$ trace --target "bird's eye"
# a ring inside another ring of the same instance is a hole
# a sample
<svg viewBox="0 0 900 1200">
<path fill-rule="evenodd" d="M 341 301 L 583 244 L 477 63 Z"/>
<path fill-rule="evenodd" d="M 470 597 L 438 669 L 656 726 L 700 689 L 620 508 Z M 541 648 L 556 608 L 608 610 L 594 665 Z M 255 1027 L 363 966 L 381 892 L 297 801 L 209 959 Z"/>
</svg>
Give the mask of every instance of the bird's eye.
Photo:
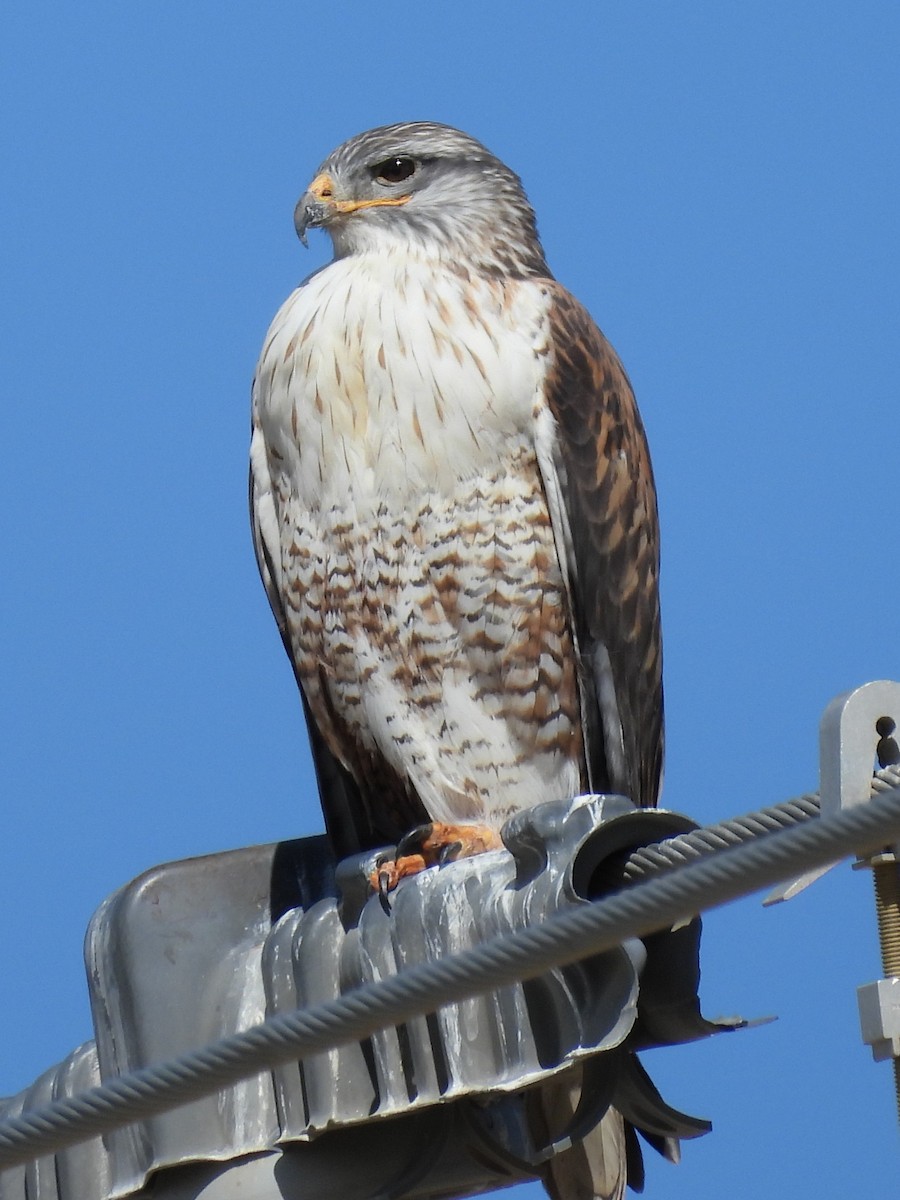
<svg viewBox="0 0 900 1200">
<path fill-rule="evenodd" d="M 380 182 L 390 184 L 399 183 L 411 177 L 417 168 L 414 160 L 408 157 L 396 156 L 388 159 L 376 165 L 373 169 L 374 178 Z"/>
</svg>

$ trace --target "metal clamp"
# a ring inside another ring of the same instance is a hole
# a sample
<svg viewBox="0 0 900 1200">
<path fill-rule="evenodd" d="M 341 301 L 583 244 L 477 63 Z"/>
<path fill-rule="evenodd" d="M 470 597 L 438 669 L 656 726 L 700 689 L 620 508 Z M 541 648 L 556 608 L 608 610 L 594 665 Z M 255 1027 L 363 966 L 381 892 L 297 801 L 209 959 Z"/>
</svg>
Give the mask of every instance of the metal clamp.
<svg viewBox="0 0 900 1200">
<path fill-rule="evenodd" d="M 835 698 L 826 707 L 820 723 L 819 749 L 821 814 L 824 818 L 870 800 L 874 768 L 880 752 L 886 743 L 893 744 L 893 732 L 900 727 L 900 683 L 889 681 L 872 681 Z M 780 885 L 764 899 L 767 906 L 793 898 L 831 869 L 832 864 Z"/>
<path fill-rule="evenodd" d="M 876 763 L 883 767 L 900 761 L 900 749 L 894 735 L 900 727 L 900 683 L 875 680 L 836 698 L 825 709 L 820 725 L 820 787 L 821 817 L 825 820 L 842 810 L 872 801 L 872 780 Z M 872 868 L 884 978 L 857 988 L 862 1040 L 871 1047 L 875 1061 L 893 1060 L 898 1112 L 900 1116 L 900 845 L 893 845 L 857 860 L 856 868 Z M 764 902 L 770 904 L 792 898 L 831 868 L 827 867 L 804 875 L 776 889 Z"/>
</svg>

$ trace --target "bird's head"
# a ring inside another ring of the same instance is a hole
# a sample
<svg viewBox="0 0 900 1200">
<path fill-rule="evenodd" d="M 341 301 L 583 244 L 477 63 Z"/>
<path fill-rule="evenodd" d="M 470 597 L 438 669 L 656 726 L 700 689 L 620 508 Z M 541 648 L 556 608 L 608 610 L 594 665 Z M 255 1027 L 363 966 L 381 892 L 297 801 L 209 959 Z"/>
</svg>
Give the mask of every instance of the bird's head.
<svg viewBox="0 0 900 1200">
<path fill-rule="evenodd" d="M 399 246 L 507 276 L 545 275 L 548 271 L 537 234 L 534 214 L 517 176 L 475 139 L 447 125 L 418 122 L 386 126 L 363 133 L 342 144 L 325 160 L 295 209 L 295 227 L 305 245 L 308 228 L 322 227 L 330 234 L 337 257 Z"/>
</svg>

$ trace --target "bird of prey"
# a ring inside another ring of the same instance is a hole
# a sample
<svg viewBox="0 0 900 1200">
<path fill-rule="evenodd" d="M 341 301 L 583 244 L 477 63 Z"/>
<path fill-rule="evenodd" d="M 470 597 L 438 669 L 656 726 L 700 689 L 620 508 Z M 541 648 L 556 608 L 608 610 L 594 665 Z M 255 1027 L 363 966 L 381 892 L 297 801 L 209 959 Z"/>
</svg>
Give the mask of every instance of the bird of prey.
<svg viewBox="0 0 900 1200">
<path fill-rule="evenodd" d="M 647 445 L 629 381 L 615 353 L 584 308 L 552 276 L 537 235 L 535 218 L 518 177 L 474 138 L 445 125 L 421 122 L 380 127 L 346 141 L 324 161 L 295 210 L 297 232 L 321 227 L 332 237 L 334 260 L 298 287 L 279 310 L 266 337 L 253 385 L 251 504 L 257 560 L 306 708 L 328 834 L 337 856 L 401 843 L 379 882 L 390 889 L 410 869 L 492 847 L 505 820 L 519 809 L 589 791 L 622 793 L 641 805 L 655 805 L 660 784 L 663 732 L 656 497 Z M 625 1173 L 622 1120 L 612 1109 L 596 1131 L 596 1153 L 585 1168 L 583 1146 L 555 1160 L 551 1191 L 568 1199 L 620 1195 Z M 577 1104 L 577 1080 L 558 1083 L 557 1107 Z"/>
<path fill-rule="evenodd" d="M 328 833 L 337 856 L 397 843 L 416 829 L 426 862 L 492 845 L 504 821 L 518 809 L 590 791 L 623 793 L 639 805 L 655 805 L 660 782 L 663 739 L 657 504 L 646 438 L 627 377 L 615 353 L 584 308 L 551 276 L 519 177 L 472 137 L 445 125 L 417 121 L 374 129 L 346 141 L 324 161 L 295 211 L 297 233 L 323 227 L 332 237 L 335 259 L 293 291 L 270 326 L 256 372 L 252 399 L 251 510 L 258 563 L 306 708 Z"/>
</svg>

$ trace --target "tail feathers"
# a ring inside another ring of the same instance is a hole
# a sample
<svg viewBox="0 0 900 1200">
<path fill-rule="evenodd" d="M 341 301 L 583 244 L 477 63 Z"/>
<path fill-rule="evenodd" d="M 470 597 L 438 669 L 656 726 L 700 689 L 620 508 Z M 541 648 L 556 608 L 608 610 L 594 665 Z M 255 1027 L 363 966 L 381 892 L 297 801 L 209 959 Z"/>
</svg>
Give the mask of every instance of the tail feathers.
<svg viewBox="0 0 900 1200">
<path fill-rule="evenodd" d="M 551 1200 L 622 1200 L 628 1177 L 625 1123 L 621 1113 L 610 1107 L 600 1121 L 584 1139 L 552 1157 L 547 1163 L 543 1180 L 545 1188 Z M 533 1133 L 547 1144 L 560 1136 L 576 1111 L 581 1093 L 581 1069 L 573 1068 L 540 1088 L 540 1101 L 533 1116 Z"/>
</svg>

